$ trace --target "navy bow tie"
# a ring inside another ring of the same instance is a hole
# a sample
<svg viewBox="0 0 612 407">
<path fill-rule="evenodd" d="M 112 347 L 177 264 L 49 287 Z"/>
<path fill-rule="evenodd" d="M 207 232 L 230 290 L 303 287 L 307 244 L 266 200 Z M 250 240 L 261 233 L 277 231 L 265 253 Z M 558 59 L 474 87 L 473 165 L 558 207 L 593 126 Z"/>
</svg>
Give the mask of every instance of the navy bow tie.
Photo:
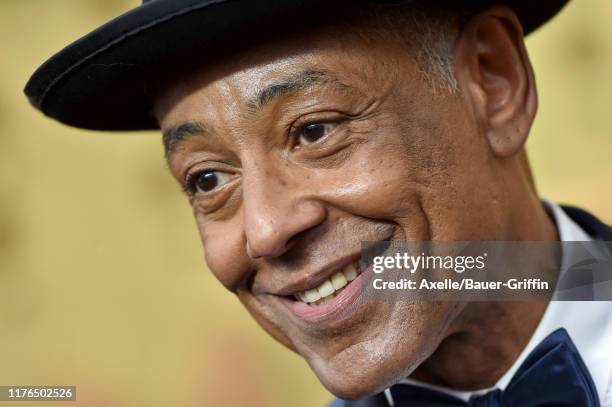
<svg viewBox="0 0 612 407">
<path fill-rule="evenodd" d="M 391 387 L 391 393 L 395 407 L 550 407 L 600 407 L 598 395 L 591 377 L 578 351 L 565 329 L 560 328 L 544 339 L 529 355 L 520 367 L 504 391 L 497 389 L 482 395 L 473 396 L 467 402 L 448 395 L 421 387 L 405 384 L 401 384 Z"/>
</svg>

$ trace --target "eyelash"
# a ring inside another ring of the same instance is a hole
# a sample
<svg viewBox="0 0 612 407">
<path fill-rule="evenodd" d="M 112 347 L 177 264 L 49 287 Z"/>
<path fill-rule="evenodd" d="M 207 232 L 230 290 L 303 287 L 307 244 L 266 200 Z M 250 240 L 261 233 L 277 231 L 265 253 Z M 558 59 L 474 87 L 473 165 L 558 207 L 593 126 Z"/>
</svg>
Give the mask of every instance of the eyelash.
<svg viewBox="0 0 612 407">
<path fill-rule="evenodd" d="M 223 169 L 216 167 L 218 168 L 205 168 L 194 171 L 186 174 L 183 181 L 182 188 L 185 194 L 191 197 L 195 196 L 199 191 L 198 187 L 196 185 L 199 179 L 204 173 L 209 172 L 219 172 L 227 174 L 234 176 L 233 171 L 227 169 Z M 213 190 L 207 191 L 201 191 L 202 194 L 206 194 L 213 193 L 217 188 L 222 187 L 225 183 L 218 187 Z"/>
<path fill-rule="evenodd" d="M 187 174 L 184 182 L 183 191 L 189 196 L 194 196 L 198 192 L 196 184 L 198 180 L 202 174 L 208 171 L 216 171 L 212 169 L 203 169 Z M 206 191 L 202 193 L 207 193 Z"/>
<path fill-rule="evenodd" d="M 197 180 L 205 170 L 201 171 L 199 171 L 192 173 L 187 174 L 184 181 L 183 190 L 187 195 L 191 196 L 195 194 L 196 190 L 196 185 Z"/>
<path fill-rule="evenodd" d="M 296 146 L 300 136 L 301 131 L 302 131 L 307 127 L 314 124 L 326 124 L 337 125 L 341 123 L 344 119 L 340 118 L 330 119 L 322 118 L 314 119 L 308 120 L 301 122 L 297 121 L 292 124 L 289 131 L 289 137 L 291 141 L 292 145 Z"/>
</svg>

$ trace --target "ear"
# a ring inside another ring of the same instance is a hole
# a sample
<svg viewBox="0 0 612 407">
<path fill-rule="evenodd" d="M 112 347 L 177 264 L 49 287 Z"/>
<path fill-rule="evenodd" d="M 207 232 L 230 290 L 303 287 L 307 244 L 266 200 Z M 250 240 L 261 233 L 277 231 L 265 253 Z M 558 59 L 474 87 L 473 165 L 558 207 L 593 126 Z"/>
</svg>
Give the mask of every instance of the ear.
<svg viewBox="0 0 612 407">
<path fill-rule="evenodd" d="M 522 26 L 512 9 L 502 6 L 497 6 L 486 10 L 473 17 L 465 26 L 455 48 L 456 73 L 465 97 L 469 98 L 479 122 L 485 131 L 491 148 L 495 155 L 505 157 L 517 154 L 523 148 L 537 109 L 537 94 L 534 76 L 524 43 Z"/>
</svg>

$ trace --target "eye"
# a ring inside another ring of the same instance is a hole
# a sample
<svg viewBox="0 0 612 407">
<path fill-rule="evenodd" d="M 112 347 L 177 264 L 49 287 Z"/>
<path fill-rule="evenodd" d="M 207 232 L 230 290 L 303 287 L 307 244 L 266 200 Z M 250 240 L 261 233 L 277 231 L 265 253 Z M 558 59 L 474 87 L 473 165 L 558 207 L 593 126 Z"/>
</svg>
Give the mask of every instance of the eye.
<svg viewBox="0 0 612 407">
<path fill-rule="evenodd" d="M 231 180 L 231 174 L 223 171 L 206 170 L 194 176 L 195 181 L 193 186 L 199 191 L 204 192 L 208 192 L 213 190 L 216 188 L 225 184 Z"/>
<path fill-rule="evenodd" d="M 333 124 L 331 123 L 312 123 L 302 127 L 299 132 L 299 145 L 307 145 L 312 144 L 316 142 L 325 137 L 332 128 Z"/>
</svg>

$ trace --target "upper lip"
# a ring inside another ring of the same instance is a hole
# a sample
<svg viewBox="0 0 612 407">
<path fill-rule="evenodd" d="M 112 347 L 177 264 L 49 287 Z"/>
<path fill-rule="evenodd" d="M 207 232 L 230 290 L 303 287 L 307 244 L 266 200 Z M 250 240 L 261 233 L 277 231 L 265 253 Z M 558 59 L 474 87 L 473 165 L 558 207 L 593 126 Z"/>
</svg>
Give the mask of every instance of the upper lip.
<svg viewBox="0 0 612 407">
<path fill-rule="evenodd" d="M 354 253 L 343 257 L 342 257 L 329 263 L 317 271 L 307 273 L 292 283 L 286 285 L 279 290 L 274 294 L 281 296 L 287 296 L 294 295 L 301 292 L 318 287 L 320 285 L 334 274 L 342 270 L 347 266 L 360 260 L 361 253 Z"/>
</svg>

